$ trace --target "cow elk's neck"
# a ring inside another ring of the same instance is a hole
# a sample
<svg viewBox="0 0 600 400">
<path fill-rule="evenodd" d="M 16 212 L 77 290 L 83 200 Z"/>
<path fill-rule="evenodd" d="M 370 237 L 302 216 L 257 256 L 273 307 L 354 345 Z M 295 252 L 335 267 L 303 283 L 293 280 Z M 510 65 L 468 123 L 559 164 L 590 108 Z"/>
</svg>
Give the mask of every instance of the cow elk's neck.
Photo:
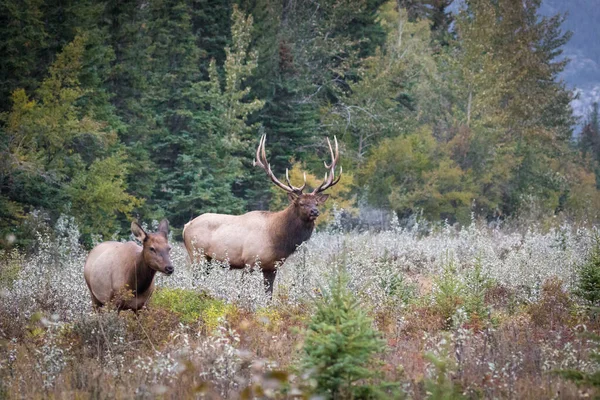
<svg viewBox="0 0 600 400">
<path fill-rule="evenodd" d="M 135 263 L 134 276 L 134 281 L 136 286 L 135 293 L 142 293 L 146 291 L 150 286 L 156 273 L 155 269 L 148 267 L 144 259 L 144 249 L 136 255 Z"/>
</svg>

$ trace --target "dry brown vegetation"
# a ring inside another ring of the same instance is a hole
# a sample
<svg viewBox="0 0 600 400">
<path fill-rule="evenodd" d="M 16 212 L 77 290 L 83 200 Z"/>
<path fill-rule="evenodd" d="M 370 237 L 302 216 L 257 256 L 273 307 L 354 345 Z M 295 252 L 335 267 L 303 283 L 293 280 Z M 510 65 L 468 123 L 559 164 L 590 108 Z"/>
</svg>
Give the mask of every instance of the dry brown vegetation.
<svg viewBox="0 0 600 400">
<path fill-rule="evenodd" d="M 185 287 L 184 276 L 162 279 L 149 307 L 136 314 L 129 311 L 118 313 L 110 307 L 94 315 L 87 294 L 68 284 L 71 269 L 77 282 L 78 254 L 63 247 L 55 258 L 39 253 L 36 258 L 8 257 L 2 264 L 2 297 L 0 304 L 0 398 L 277 398 L 307 398 L 317 393 L 314 376 L 299 363 L 304 354 L 306 333 L 315 312 L 315 305 L 322 302 L 328 287 L 315 284 L 295 268 L 315 269 L 324 273 L 309 253 L 290 262 L 270 304 L 265 302 L 260 273 L 242 277 L 257 295 L 254 299 L 240 288 L 237 298 L 227 298 L 209 287 Z M 417 399 L 502 398 L 585 398 L 599 395 L 590 387 L 578 386 L 555 373 L 568 368 L 592 373 L 598 367 L 589 359 L 596 343 L 582 332 L 600 332 L 600 319 L 587 309 L 566 278 L 551 275 L 536 286 L 504 283 L 490 277 L 485 259 L 477 258 L 466 270 L 460 257 L 451 262 L 446 255 L 438 270 L 411 267 L 409 272 L 393 263 L 407 263 L 407 254 L 371 258 L 363 235 L 363 248 L 355 247 L 345 255 L 333 252 L 323 256 L 327 263 L 339 265 L 345 260 L 350 289 L 385 342 L 385 350 L 375 356 L 372 366 L 379 369 L 377 381 L 397 384 L 394 396 Z M 50 274 L 47 265 L 63 258 L 64 288 L 52 289 L 52 281 L 46 283 L 48 291 L 33 302 L 21 296 L 23 276 L 34 265 Z M 417 242 L 445 240 L 446 249 L 452 246 L 449 232 L 420 237 Z M 219 274 L 232 285 L 239 285 L 238 276 L 213 266 L 210 274 Z M 318 249 L 322 240 L 355 240 L 339 233 L 318 237 L 310 245 Z M 382 280 L 365 272 L 366 264 L 372 269 L 395 267 Z M 383 234 L 373 234 L 372 240 L 378 246 L 386 247 Z M 485 240 L 485 231 L 479 228 L 478 234 L 462 241 Z M 368 280 L 385 283 L 380 288 L 359 285 Z M 290 279 L 305 283 L 312 289 L 300 291 Z M 179 246 L 174 257 L 176 268 L 184 268 L 176 253 L 184 251 Z M 414 256 L 430 263 L 431 257 Z M 21 272 L 14 274 L 17 262 Z M 352 268 L 358 262 L 363 270 Z M 518 259 L 517 247 L 512 256 Z M 395 232 L 397 239 L 405 233 Z"/>
</svg>

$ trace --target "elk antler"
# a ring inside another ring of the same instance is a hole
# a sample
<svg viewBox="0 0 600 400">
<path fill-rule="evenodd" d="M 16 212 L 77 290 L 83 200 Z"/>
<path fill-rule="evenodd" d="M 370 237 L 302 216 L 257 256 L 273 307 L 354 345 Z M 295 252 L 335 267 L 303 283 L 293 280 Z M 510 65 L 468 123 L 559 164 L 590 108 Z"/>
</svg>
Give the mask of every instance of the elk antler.
<svg viewBox="0 0 600 400">
<path fill-rule="evenodd" d="M 329 166 L 325 161 L 324 163 L 325 167 L 330 170 L 325 173 L 324 179 L 320 186 L 315 189 L 312 193 L 315 194 L 322 192 L 338 183 L 341 177 L 342 173 L 342 167 L 340 167 L 340 173 L 336 180 L 335 177 L 335 168 L 339 158 L 339 151 L 337 139 L 334 135 L 335 151 L 335 155 L 329 139 L 328 137 L 327 140 L 332 160 L 331 164 Z"/>
<path fill-rule="evenodd" d="M 300 187 L 296 187 L 291 184 L 289 177 L 289 172 L 286 168 L 286 177 L 287 185 L 284 184 L 277 179 L 273 173 L 269 164 L 266 158 L 266 152 L 265 147 L 266 139 L 266 135 L 262 135 L 259 145 L 256 152 L 256 158 L 253 162 L 253 166 L 259 165 L 267 174 L 274 184 L 287 192 L 301 194 L 306 185 L 306 174 L 304 174 L 304 184 Z"/>
</svg>

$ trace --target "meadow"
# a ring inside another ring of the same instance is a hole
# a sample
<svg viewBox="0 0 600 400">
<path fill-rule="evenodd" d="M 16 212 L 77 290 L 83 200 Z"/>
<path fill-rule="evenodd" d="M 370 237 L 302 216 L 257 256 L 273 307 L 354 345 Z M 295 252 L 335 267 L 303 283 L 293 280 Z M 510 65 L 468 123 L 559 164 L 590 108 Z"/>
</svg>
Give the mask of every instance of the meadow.
<svg viewBox="0 0 600 400">
<path fill-rule="evenodd" d="M 80 233 L 72 218 L 62 216 L 53 228 L 39 231 L 34 251 L 28 256 L 14 250 L 2 253 L 0 259 L 0 398 L 268 398 L 410 398 L 414 399 L 507 398 L 588 398 L 600 395 L 592 385 L 579 385 L 559 371 L 577 371 L 578 378 L 599 372 L 593 356 L 597 350 L 600 319 L 588 305 L 597 300 L 598 282 L 584 287 L 586 276 L 594 275 L 598 255 L 597 228 L 566 223 L 491 225 L 474 220 L 468 227 L 414 223 L 407 229 L 394 222 L 385 231 L 345 231 L 335 224 L 314 234 L 279 270 L 272 301 L 264 295 L 261 273 L 230 270 L 216 262 L 190 265 L 184 247 L 174 240 L 172 255 L 175 274 L 157 277 L 157 289 L 148 307 L 137 314 L 107 308 L 94 314 L 82 271 L 87 253 L 78 242 Z"/>
</svg>

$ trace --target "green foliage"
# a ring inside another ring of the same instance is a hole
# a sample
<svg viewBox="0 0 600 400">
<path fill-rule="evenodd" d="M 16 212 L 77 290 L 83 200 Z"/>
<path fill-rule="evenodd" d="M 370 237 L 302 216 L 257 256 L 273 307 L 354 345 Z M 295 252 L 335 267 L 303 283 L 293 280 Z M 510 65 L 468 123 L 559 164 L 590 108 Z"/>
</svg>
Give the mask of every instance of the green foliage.
<svg viewBox="0 0 600 400">
<path fill-rule="evenodd" d="M 12 251 L 4 250 L 0 250 L 0 291 L 10 289 L 13 283 L 18 277 L 19 271 L 21 270 L 21 266 L 25 260 L 24 255 L 14 248 Z"/>
<path fill-rule="evenodd" d="M 125 179 L 126 171 L 125 157 L 121 153 L 101 159 L 94 160 L 87 170 L 77 172 L 65 190 L 72 203 L 71 212 L 82 224 L 85 233 L 99 233 L 108 237 L 117 230 L 116 220 L 110 217 L 116 213 L 128 214 L 136 206 L 140 204 L 139 200 L 126 193 Z"/>
<path fill-rule="evenodd" d="M 36 79 L 39 72 L 39 56 L 46 44 L 47 33 L 44 27 L 42 0 L 16 0 L 0 2 L 0 52 L 3 56 L 0 60 L 0 113 L 10 110 L 10 96 L 16 89 L 23 88 L 29 91 L 35 89 L 39 83 Z"/>
<path fill-rule="evenodd" d="M 7 233 L 16 234 L 18 244 L 26 241 L 21 224 L 28 213 L 40 208 L 52 218 L 66 212 L 75 214 L 83 235 L 126 232 L 127 221 L 133 214 L 146 218 L 169 218 L 175 228 L 204 212 L 240 213 L 281 203 L 261 171 L 251 166 L 258 131 L 268 134 L 271 167 L 278 172 L 298 162 L 317 173 L 328 153 L 322 138 L 336 134 L 342 145 L 342 164 L 350 180 L 342 181 L 344 206 L 351 206 L 355 198 L 375 206 L 393 209 L 401 218 L 421 212 L 428 218 L 469 223 L 471 211 L 485 217 L 568 211 L 578 218 L 595 219 L 600 205 L 598 119 L 597 106 L 586 120 L 577 152 L 570 142 L 574 120 L 569 104 L 573 97 L 558 77 L 567 62 L 558 58 L 570 34 L 561 30 L 563 16 L 539 17 L 539 0 L 468 1 L 455 15 L 447 12 L 452 0 L 326 0 L 315 2 L 180 0 L 158 0 L 146 3 L 108 1 L 8 0 L 0 1 L 0 160 L 0 239 L 5 247 Z"/>
<path fill-rule="evenodd" d="M 170 8 L 174 14 L 172 18 L 153 20 L 149 27 L 151 33 L 165 40 L 164 46 L 152 48 L 155 65 L 150 65 L 152 77 L 146 100 L 159 114 L 146 122 L 154 133 L 147 150 L 158 169 L 151 202 L 167 213 L 174 226 L 181 226 L 193 216 L 205 212 L 241 212 L 244 208 L 244 200 L 234 194 L 232 189 L 244 173 L 242 161 L 251 157 L 250 142 L 256 127 L 247 124 L 248 115 L 262 108 L 262 101 L 252 98 L 246 82 L 256 68 L 257 55 L 249 49 L 252 20 L 234 7 L 231 17 L 231 45 L 226 47 L 222 77 L 215 58 L 207 66 L 208 80 L 203 80 L 196 66 L 199 61 L 200 49 L 195 45 L 192 21 L 186 11 L 190 6 L 179 4 Z M 173 63 L 172 59 L 180 61 L 171 67 L 169 73 L 160 70 Z M 154 11 L 160 13 L 160 7 Z"/>
<path fill-rule="evenodd" d="M 256 318 L 261 324 L 267 328 L 272 331 L 277 331 L 282 323 L 282 317 L 278 309 L 274 306 L 268 306 L 257 309 L 255 313 Z"/>
<path fill-rule="evenodd" d="M 190 324 L 202 321 L 207 330 L 211 332 L 218 326 L 220 319 L 224 318 L 234 312 L 234 306 L 226 303 L 221 300 L 215 299 L 205 293 L 182 289 L 178 289 L 160 288 L 154 293 L 151 299 L 150 305 L 167 309 L 178 314 L 183 323 Z"/>
<path fill-rule="evenodd" d="M 211 298 L 205 294 L 183 289 L 174 289 L 162 288 L 155 291 L 151 299 L 150 305 L 165 308 L 178 314 L 184 323 L 193 323 L 199 320 L 203 312 Z"/>
<path fill-rule="evenodd" d="M 591 387 L 597 391 L 593 399 L 600 399 L 600 335 L 591 332 L 584 335 L 593 343 L 595 343 L 596 348 L 592 350 L 589 356 L 590 360 L 594 362 L 595 366 L 594 370 L 592 372 L 586 371 L 582 371 L 573 369 L 569 370 L 561 370 L 556 372 L 567 379 L 575 382 L 579 385 L 586 387 Z M 600 308 L 595 308 L 594 312 L 600 312 Z"/>
<path fill-rule="evenodd" d="M 419 101 L 427 95 L 432 77 L 436 68 L 430 47 L 429 22 L 408 23 L 405 10 L 398 11 L 396 2 L 390 1 L 382 5 L 377 13 L 377 21 L 386 34 L 386 40 L 383 46 L 377 49 L 372 55 L 361 60 L 361 64 L 356 73 L 359 79 L 348 82 L 349 90 L 341 94 L 338 102 L 329 104 L 324 110 L 324 119 L 330 131 L 344 137 L 348 152 L 345 157 L 352 157 L 361 165 L 369 154 L 372 147 L 383 139 L 410 132 L 415 126 L 416 113 L 420 112 L 422 106 Z"/>
<path fill-rule="evenodd" d="M 450 338 L 446 337 L 443 342 L 440 355 L 429 352 L 425 354 L 425 358 L 429 360 L 433 365 L 434 371 L 434 376 L 425 380 L 425 385 L 427 398 L 433 400 L 457 400 L 466 399 L 467 397 L 463 395 L 461 387 L 453 382 L 451 376 L 456 366 L 452 353 L 451 342 Z"/>
<path fill-rule="evenodd" d="M 575 294 L 582 298 L 591 306 L 600 307 L 600 237 L 596 237 L 594 245 L 591 250 L 586 262 L 579 267 L 578 272 L 578 279 Z"/>
<path fill-rule="evenodd" d="M 414 301 L 417 291 L 416 285 L 407 281 L 403 272 L 398 271 L 393 267 L 391 268 L 386 268 L 385 272 L 381 276 L 379 284 L 384 288 L 388 297 L 405 304 Z"/>
<path fill-rule="evenodd" d="M 353 174 L 344 172 L 338 183 L 327 192 L 330 196 L 326 203 L 320 208 L 321 213 L 316 226 L 324 226 L 333 220 L 333 213 L 334 209 L 343 209 L 351 214 L 357 212 L 355 196 L 350 195 L 354 180 Z M 290 181 L 299 183 L 303 181 L 305 173 L 308 190 L 314 189 L 321 183 L 323 178 L 306 171 L 305 167 L 302 163 L 294 162 L 289 172 Z M 270 206 L 271 210 L 280 210 L 284 208 L 288 205 L 289 201 L 286 193 L 272 185 L 271 189 L 272 193 L 272 200 Z"/>
<path fill-rule="evenodd" d="M 223 320 L 232 315 L 235 314 L 236 308 L 233 304 L 229 304 L 217 299 L 213 299 L 213 300 L 209 302 L 202 312 L 202 320 L 204 325 L 207 332 L 212 332 L 221 324 Z"/>
<path fill-rule="evenodd" d="M 461 279 L 452 260 L 447 261 L 444 265 L 442 273 L 434 278 L 434 290 L 432 294 L 432 303 L 433 308 L 446 322 L 446 327 L 450 328 L 455 315 L 460 308 L 464 309 L 469 320 L 475 322 L 480 321 L 488 317 L 489 311 L 485 301 L 485 295 L 488 289 L 494 284 L 484 273 L 482 264 L 480 259 L 476 259 L 474 264 L 463 279 Z"/>
<path fill-rule="evenodd" d="M 438 276 L 434 280 L 435 287 L 432 296 L 433 306 L 437 313 L 441 315 L 446 322 L 446 326 L 450 327 L 452 319 L 458 308 L 464 305 L 466 294 L 466 289 L 465 285 L 456 272 L 455 266 L 452 260 L 449 260 L 444 266 L 443 272 Z"/>
<path fill-rule="evenodd" d="M 572 116 L 568 103 L 570 95 L 556 77 L 566 64 L 556 59 L 571 33 L 560 32 L 561 17 L 539 18 L 537 14 L 540 2 L 533 0 L 526 1 L 508 0 L 494 4 L 486 0 L 468 1 L 468 6 L 456 16 L 457 45 L 443 56 L 447 80 L 458 109 L 452 112 L 459 128 L 450 138 L 450 144 L 456 160 L 463 170 L 471 169 L 477 189 L 475 198 L 482 211 L 491 214 L 496 208 L 511 214 L 528 198 L 534 198 L 548 210 L 556 210 L 560 205 L 560 198 L 568 189 L 572 169 L 567 167 L 572 161 L 564 155 L 570 154 L 569 141 L 571 134 Z M 548 83 L 540 85 L 540 79 Z"/>
<path fill-rule="evenodd" d="M 465 281 L 465 289 L 466 293 L 465 306 L 465 310 L 470 317 L 475 316 L 483 320 L 488 314 L 488 308 L 485 303 L 485 295 L 488 289 L 489 289 L 493 286 L 493 282 L 487 277 L 483 271 L 483 267 L 481 259 L 477 258 L 471 270 L 467 274 Z"/>
<path fill-rule="evenodd" d="M 316 393 L 333 399 L 342 398 L 388 398 L 389 394 L 384 389 L 386 385 L 375 383 L 381 372 L 377 365 L 376 355 L 384 350 L 385 346 L 378 332 L 373 329 L 373 322 L 347 287 L 347 276 L 341 271 L 332 280 L 328 289 L 316 304 L 317 309 L 308 326 L 304 343 L 301 367 L 304 371 L 311 371 L 312 377 L 316 382 Z"/>
<path fill-rule="evenodd" d="M 361 174 L 360 182 L 368 183 L 368 200 L 381 206 L 389 206 L 403 216 L 423 209 L 423 214 L 432 219 L 456 219 L 465 223 L 470 219 L 470 204 L 472 197 L 470 180 L 436 142 L 429 128 L 424 127 L 416 133 L 385 140 L 375 149 Z"/>
<path fill-rule="evenodd" d="M 6 150 L 0 168 L 3 179 L 12 182 L 3 196 L 4 211 L 22 212 L 22 208 L 9 206 L 19 203 L 47 208 L 57 213 L 74 211 L 85 234 L 91 232 L 108 234 L 113 232 L 117 218 L 130 212 L 138 200 L 127 193 L 122 179 L 124 156 L 117 151 L 116 137 L 103 123 L 96 121 L 90 111 L 80 106 L 79 101 L 86 92 L 80 84 L 86 38 L 79 36 L 63 49 L 49 69 L 49 75 L 42 83 L 31 100 L 22 88 L 12 94 L 13 107 L 10 112 L 3 115 L 6 134 Z M 17 220 L 23 216 L 16 214 L 9 217 Z"/>
</svg>

